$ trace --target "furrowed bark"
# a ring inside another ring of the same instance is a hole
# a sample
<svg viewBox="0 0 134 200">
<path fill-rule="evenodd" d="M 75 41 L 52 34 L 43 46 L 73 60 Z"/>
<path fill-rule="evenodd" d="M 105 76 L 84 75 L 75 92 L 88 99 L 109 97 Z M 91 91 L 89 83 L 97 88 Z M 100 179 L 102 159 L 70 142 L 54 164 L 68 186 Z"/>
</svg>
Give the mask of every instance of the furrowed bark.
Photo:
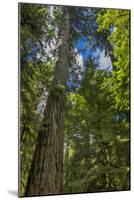
<svg viewBox="0 0 134 200">
<path fill-rule="evenodd" d="M 28 179 L 25 192 L 25 196 L 47 195 L 50 194 L 58 194 L 62 193 L 63 187 L 63 156 L 64 136 L 63 132 L 64 124 L 64 116 L 65 108 L 66 94 L 65 89 L 68 76 L 68 64 L 69 42 L 69 28 L 70 30 L 68 8 L 64 8 L 63 13 L 64 11 L 64 22 L 62 27 L 61 36 L 58 43 L 56 60 L 55 64 L 55 68 L 53 84 L 53 88 L 50 92 L 47 101 L 46 107 L 44 113 L 44 119 L 41 127 L 39 131 L 38 136 L 37 143 Z"/>
</svg>

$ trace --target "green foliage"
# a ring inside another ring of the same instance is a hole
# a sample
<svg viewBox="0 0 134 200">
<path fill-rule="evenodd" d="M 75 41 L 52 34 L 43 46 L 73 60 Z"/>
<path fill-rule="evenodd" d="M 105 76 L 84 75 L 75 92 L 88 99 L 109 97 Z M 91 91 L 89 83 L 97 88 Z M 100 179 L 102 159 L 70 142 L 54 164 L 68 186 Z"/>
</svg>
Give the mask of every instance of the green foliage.
<svg viewBox="0 0 134 200">
<path fill-rule="evenodd" d="M 69 193 L 91 192 L 102 191 L 125 190 L 129 189 L 129 168 L 130 164 L 129 157 L 129 66 L 129 11 L 125 10 L 120 10 L 70 7 L 69 11 L 70 15 L 70 23 L 71 27 L 69 45 L 70 45 L 69 66 L 69 86 L 72 82 L 77 84 L 77 90 L 74 85 L 74 90 L 68 87 L 66 107 L 64 138 L 64 192 Z M 51 47 L 51 42 L 55 39 L 57 44 L 63 23 L 63 18 L 62 6 L 53 6 L 53 11 L 50 11 L 51 6 L 38 5 L 34 4 L 21 4 L 20 37 L 21 56 L 20 61 L 20 129 L 21 142 L 20 143 L 21 175 L 21 196 L 23 196 L 32 160 L 39 128 L 41 124 L 46 101 L 50 91 L 55 95 L 59 96 L 66 92 L 66 88 L 60 84 L 55 86 L 52 83 L 55 66 L 55 51 Z M 87 37 L 87 45 L 93 53 L 97 49 L 104 50 L 106 55 L 114 56 L 113 71 L 103 70 L 96 68 L 94 62 L 89 59 L 83 69 L 77 65 L 75 57 L 75 45 L 81 37 Z M 52 55 L 48 55 L 47 47 L 49 47 Z"/>
<path fill-rule="evenodd" d="M 111 34 L 107 38 L 113 47 L 113 51 L 111 52 L 115 58 L 115 62 L 113 64 L 114 68 L 113 73 L 113 86 L 112 91 L 115 97 L 116 103 L 116 108 L 117 108 L 122 111 L 128 111 L 129 109 L 129 79 L 130 57 L 129 53 L 130 49 L 129 43 L 130 43 L 129 39 L 130 27 L 129 17 L 130 18 L 128 10 L 114 10 L 108 9 L 103 13 L 98 15 L 97 21 L 99 25 L 99 27 L 98 31 L 100 32 L 106 30 L 110 30 Z"/>
<path fill-rule="evenodd" d="M 110 190 L 108 191 L 128 189 L 129 187 L 129 129 L 127 120 L 124 116 L 119 122 L 116 117 L 121 115 L 114 107 L 115 102 L 114 97 L 111 91 L 111 83 L 112 73 L 102 70 L 95 69 L 92 63 L 89 63 L 86 69 L 82 83 L 79 93 L 73 94 L 68 95 L 66 119 L 65 124 L 65 142 L 64 173 L 64 192 L 68 193 L 73 192 L 86 192 L 103 191 Z"/>
</svg>

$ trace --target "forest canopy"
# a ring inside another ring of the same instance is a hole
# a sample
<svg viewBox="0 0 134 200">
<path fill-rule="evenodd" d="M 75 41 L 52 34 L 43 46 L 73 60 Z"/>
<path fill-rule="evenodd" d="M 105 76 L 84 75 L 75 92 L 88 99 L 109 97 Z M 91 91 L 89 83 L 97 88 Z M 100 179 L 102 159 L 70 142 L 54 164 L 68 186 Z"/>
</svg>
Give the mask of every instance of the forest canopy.
<svg viewBox="0 0 134 200">
<path fill-rule="evenodd" d="M 92 192 L 130 190 L 130 10 L 103 8 L 75 7 L 71 6 L 43 5 L 39 4 L 19 3 L 19 9 L 20 15 L 19 19 L 20 59 L 20 143 L 19 151 L 20 159 L 19 175 L 20 173 L 20 185 L 19 196 L 34 196 L 41 195 Z"/>
</svg>

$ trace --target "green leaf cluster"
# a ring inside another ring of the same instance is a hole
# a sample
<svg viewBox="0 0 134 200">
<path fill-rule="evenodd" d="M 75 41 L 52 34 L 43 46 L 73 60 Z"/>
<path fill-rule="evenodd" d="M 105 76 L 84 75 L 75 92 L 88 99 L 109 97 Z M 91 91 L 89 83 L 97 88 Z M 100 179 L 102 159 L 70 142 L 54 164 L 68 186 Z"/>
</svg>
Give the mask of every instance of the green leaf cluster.
<svg viewBox="0 0 134 200">
<path fill-rule="evenodd" d="M 128 111 L 129 109 L 129 85 L 130 79 L 129 81 L 130 67 L 130 37 L 129 39 L 130 33 L 130 11 L 126 10 L 115 10 L 107 9 L 104 14 L 100 12 L 98 15 L 97 22 L 99 25 L 98 31 L 100 32 L 105 30 L 106 31 L 110 31 L 111 33 L 107 38 L 107 39 L 110 43 L 112 45 L 113 49 L 111 53 L 114 56 L 115 60 L 113 63 L 113 69 L 114 67 L 113 74 L 113 86 L 112 91 L 115 97 L 116 103 L 116 108 L 123 111 Z"/>
</svg>

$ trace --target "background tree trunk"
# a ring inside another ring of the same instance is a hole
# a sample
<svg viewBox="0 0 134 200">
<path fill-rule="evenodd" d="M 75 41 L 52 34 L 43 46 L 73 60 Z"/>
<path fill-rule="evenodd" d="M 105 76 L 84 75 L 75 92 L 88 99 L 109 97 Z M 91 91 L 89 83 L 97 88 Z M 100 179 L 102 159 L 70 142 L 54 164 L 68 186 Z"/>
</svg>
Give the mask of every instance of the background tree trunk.
<svg viewBox="0 0 134 200">
<path fill-rule="evenodd" d="M 66 94 L 65 89 L 68 76 L 68 64 L 69 42 L 69 28 L 70 30 L 68 8 L 64 8 L 63 12 L 64 16 L 61 33 L 61 36 L 59 40 L 57 48 L 57 52 L 55 66 L 54 78 L 53 83 L 53 87 L 48 97 L 46 106 L 44 114 L 44 119 L 38 135 L 37 143 L 33 158 L 32 164 L 27 183 L 25 192 L 25 196 L 45 195 L 50 194 L 57 194 L 62 193 L 63 187 L 63 159 L 64 137 L 63 131 L 64 125 L 64 118 L 65 106 Z"/>
</svg>

